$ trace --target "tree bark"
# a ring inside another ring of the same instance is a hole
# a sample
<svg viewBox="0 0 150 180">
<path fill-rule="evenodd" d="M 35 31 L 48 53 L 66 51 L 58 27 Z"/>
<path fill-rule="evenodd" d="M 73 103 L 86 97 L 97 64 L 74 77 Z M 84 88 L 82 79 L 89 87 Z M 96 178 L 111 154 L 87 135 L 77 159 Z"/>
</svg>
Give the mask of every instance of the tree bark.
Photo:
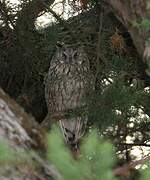
<svg viewBox="0 0 150 180">
<path fill-rule="evenodd" d="M 22 163 L 12 161 L 12 162 L 5 163 L 1 160 L 1 159 L 3 155 L 1 151 L 0 157 L 0 179 L 3 180 L 7 180 L 5 179 L 12 180 L 24 180 L 22 179 L 33 180 L 40 179 L 42 180 L 51 179 L 52 177 L 57 175 L 57 172 L 39 156 L 36 152 L 32 153 L 32 155 L 28 155 L 31 153 L 29 153 L 32 147 L 33 148 L 40 149 L 44 147 L 44 134 L 32 117 L 29 117 L 24 111 L 15 101 L 11 99 L 6 95 L 2 89 L 0 89 L 0 142 L 7 143 L 9 148 L 10 148 L 10 152 L 12 151 L 17 152 L 16 157 L 16 161 L 17 161 L 20 156 L 21 159 L 21 153 L 26 153 L 27 157 L 23 160 L 25 161 L 19 161 Z M 1 164 L 2 162 L 5 164 Z M 36 164 L 37 166 L 33 165 Z"/>
<path fill-rule="evenodd" d="M 148 0 L 142 0 L 144 1 L 138 0 L 128 0 L 130 1 L 122 0 L 105 0 L 105 2 L 109 4 L 113 9 L 115 11 L 114 13 L 117 17 L 123 24 L 128 30 L 131 36 L 139 54 L 143 57 L 144 62 L 146 62 L 148 66 L 148 68 L 146 71 L 146 72 L 150 77 L 150 44 L 146 43 L 146 42 L 150 36 L 150 30 L 147 30 L 142 27 L 141 28 L 135 27 L 133 25 L 134 22 L 140 23 L 145 19 L 150 19 L 150 1 Z"/>
<path fill-rule="evenodd" d="M 40 129 L 38 129 L 38 126 L 33 117 L 29 117 L 20 106 L 16 104 L 14 100 L 10 99 L 4 92 L 1 88 L 0 91 L 0 138 L 3 138 L 8 140 L 8 142 L 13 143 L 14 147 L 15 146 L 27 148 L 35 146 L 37 146 L 37 143 L 35 139 L 32 139 L 33 135 L 34 137 L 34 132 L 40 139 Z"/>
</svg>

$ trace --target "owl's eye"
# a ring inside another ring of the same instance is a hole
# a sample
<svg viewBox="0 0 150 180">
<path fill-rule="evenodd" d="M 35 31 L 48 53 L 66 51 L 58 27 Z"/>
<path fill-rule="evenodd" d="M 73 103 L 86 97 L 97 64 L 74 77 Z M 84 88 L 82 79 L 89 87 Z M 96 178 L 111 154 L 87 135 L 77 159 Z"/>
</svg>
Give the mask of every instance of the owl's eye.
<svg viewBox="0 0 150 180">
<path fill-rule="evenodd" d="M 64 51 L 62 54 L 64 58 L 67 58 L 67 55 Z"/>
<path fill-rule="evenodd" d="M 78 52 L 76 50 L 73 55 L 74 58 L 77 58 L 78 54 Z"/>
</svg>

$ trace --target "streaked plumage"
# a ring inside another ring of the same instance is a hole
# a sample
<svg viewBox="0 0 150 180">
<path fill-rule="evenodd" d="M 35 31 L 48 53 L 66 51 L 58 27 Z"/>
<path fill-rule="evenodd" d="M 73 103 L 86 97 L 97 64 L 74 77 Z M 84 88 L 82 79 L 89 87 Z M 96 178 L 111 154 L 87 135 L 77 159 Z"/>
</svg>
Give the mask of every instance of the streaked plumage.
<svg viewBox="0 0 150 180">
<path fill-rule="evenodd" d="M 89 92 L 92 88 L 92 75 L 90 71 L 89 61 L 86 54 L 82 48 L 74 49 L 64 45 L 57 48 L 56 52 L 51 61 L 49 70 L 47 76 L 45 80 L 45 97 L 48 109 L 50 119 L 46 119 L 51 123 L 50 120 L 51 119 L 58 120 L 63 134 L 66 141 L 69 146 L 73 149 L 78 149 L 79 140 L 84 133 L 87 120 L 87 115 L 76 114 L 73 116 L 68 116 L 70 117 L 64 116 L 69 112 L 67 111 L 73 110 L 80 109 L 87 106 L 86 99 Z"/>
</svg>

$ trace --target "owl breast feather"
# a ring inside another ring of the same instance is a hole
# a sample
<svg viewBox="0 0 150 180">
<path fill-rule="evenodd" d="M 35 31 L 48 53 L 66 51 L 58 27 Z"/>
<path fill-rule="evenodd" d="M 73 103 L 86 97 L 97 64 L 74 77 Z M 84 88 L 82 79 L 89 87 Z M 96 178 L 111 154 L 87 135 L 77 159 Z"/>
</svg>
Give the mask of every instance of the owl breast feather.
<svg viewBox="0 0 150 180">
<path fill-rule="evenodd" d="M 85 68 L 81 68 L 72 66 L 66 66 L 62 64 L 60 66 L 60 64 L 56 67 L 50 68 L 49 71 L 49 75 L 47 76 L 51 76 L 47 81 L 45 89 L 46 90 L 48 94 L 49 100 L 51 102 L 51 106 L 50 110 L 53 112 L 60 112 L 65 111 L 68 109 L 74 109 L 85 105 L 85 98 L 86 92 L 88 88 L 88 83 L 89 79 L 87 79 L 86 75 L 87 71 L 85 71 Z"/>
</svg>

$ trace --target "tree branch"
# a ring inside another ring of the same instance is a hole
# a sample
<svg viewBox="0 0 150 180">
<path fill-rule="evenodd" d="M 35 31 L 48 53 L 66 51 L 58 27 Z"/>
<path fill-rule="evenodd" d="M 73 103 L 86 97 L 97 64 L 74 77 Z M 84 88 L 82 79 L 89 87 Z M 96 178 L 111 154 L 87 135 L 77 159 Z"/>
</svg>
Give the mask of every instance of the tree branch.
<svg viewBox="0 0 150 180">
<path fill-rule="evenodd" d="M 150 147 L 150 144 L 140 143 L 120 143 L 117 145 L 128 146 L 141 146 Z"/>
<path fill-rule="evenodd" d="M 13 28 L 14 30 L 15 28 L 15 26 L 13 22 L 9 16 L 7 11 L 6 8 L 2 2 L 0 2 L 0 12 L 2 16 L 4 16 L 7 21 L 8 24 L 8 21 Z"/>
<path fill-rule="evenodd" d="M 22 10 L 17 13 L 17 18 L 16 25 L 17 29 L 26 31 L 30 31 L 34 29 L 34 23 L 40 12 L 44 11 L 45 10 L 45 6 L 43 4 L 44 1 L 38 0 L 35 0 L 31 1 L 25 5 L 23 6 Z M 46 1 L 45 2 L 46 5 L 50 5 L 55 1 L 53 0 L 48 0 Z"/>
<path fill-rule="evenodd" d="M 63 19 L 62 20 L 60 16 L 56 14 L 57 13 L 53 11 L 46 3 L 41 0 L 40 0 L 41 2 L 44 6 L 48 13 L 49 12 L 50 12 L 56 20 L 62 24 L 65 24 L 64 20 Z"/>
<path fill-rule="evenodd" d="M 146 163 L 148 161 L 150 161 L 150 154 L 141 159 L 130 163 L 128 164 L 126 164 L 120 167 L 118 167 L 113 171 L 115 176 L 127 176 L 134 170 L 137 165 L 142 165 Z"/>
</svg>

